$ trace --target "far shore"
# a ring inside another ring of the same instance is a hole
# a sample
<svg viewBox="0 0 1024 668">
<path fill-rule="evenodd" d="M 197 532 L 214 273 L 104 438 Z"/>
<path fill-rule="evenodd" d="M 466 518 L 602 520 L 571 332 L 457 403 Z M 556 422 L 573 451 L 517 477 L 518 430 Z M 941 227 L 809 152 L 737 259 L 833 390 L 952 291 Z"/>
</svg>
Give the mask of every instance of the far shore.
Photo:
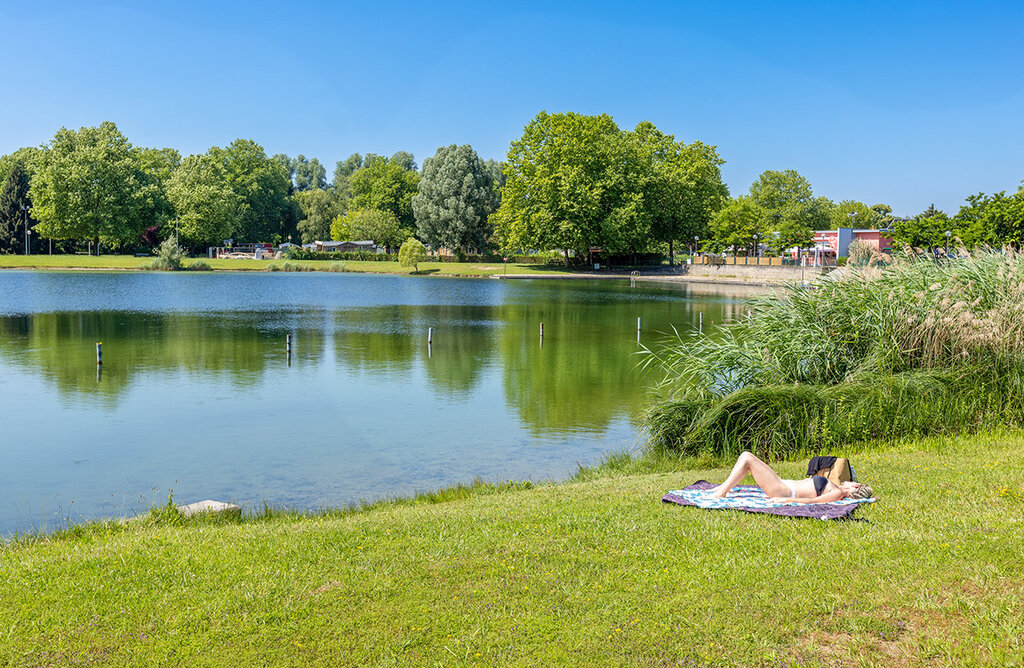
<svg viewBox="0 0 1024 668">
<path fill-rule="evenodd" d="M 743 285 L 758 287 L 778 286 L 799 281 L 799 274 L 795 272 L 792 278 L 730 276 L 726 275 L 712 277 L 690 276 L 678 272 L 678 268 L 662 267 L 630 267 L 605 271 L 576 270 L 547 265 L 488 263 L 478 262 L 428 262 L 420 264 L 417 271 L 399 266 L 396 262 L 343 261 L 344 273 L 367 273 L 429 277 L 433 276 L 465 278 L 534 279 L 542 278 L 551 279 L 636 280 L 675 283 L 693 283 Z M 0 270 L 59 271 L 144 271 L 143 266 L 153 258 L 122 255 L 82 256 L 77 255 L 0 255 Z M 337 263 L 326 261 L 313 261 L 218 259 L 195 258 L 185 261 L 185 269 L 193 262 L 204 261 L 215 272 L 271 272 L 270 267 L 275 264 L 282 271 L 338 271 L 327 267 Z"/>
</svg>

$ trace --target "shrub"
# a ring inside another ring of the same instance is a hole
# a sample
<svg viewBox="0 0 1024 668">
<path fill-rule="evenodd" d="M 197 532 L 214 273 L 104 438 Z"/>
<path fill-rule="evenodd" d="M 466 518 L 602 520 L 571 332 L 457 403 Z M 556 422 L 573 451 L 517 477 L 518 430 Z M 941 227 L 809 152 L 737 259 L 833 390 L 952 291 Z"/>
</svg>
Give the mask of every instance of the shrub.
<svg viewBox="0 0 1024 668">
<path fill-rule="evenodd" d="M 646 366 L 659 366 L 666 374 L 662 386 L 672 400 L 649 411 L 646 422 L 654 447 L 679 452 L 731 452 L 748 448 L 775 455 L 809 447 L 829 447 L 871 439 L 974 429 L 989 424 L 1024 424 L 1024 308 L 1024 254 L 987 252 L 953 261 L 936 262 L 920 258 L 903 259 L 884 270 L 851 267 L 843 276 L 821 280 L 812 288 L 793 287 L 750 303 L 751 315 L 705 336 L 680 336 L 656 351 L 648 351 Z"/>
<path fill-rule="evenodd" d="M 190 271 L 212 271 L 212 268 L 210 264 L 204 260 L 197 260 L 190 263 L 186 268 Z"/>
<path fill-rule="evenodd" d="M 397 261 L 397 255 L 392 254 L 380 253 L 373 251 L 333 252 L 322 252 L 303 249 L 291 248 L 287 254 L 288 259 L 295 260 L 317 260 L 340 261 L 378 261 L 382 262 L 393 261 Z"/>
<path fill-rule="evenodd" d="M 427 260 L 427 253 L 425 247 L 422 242 L 413 238 L 408 238 L 402 245 L 399 252 L 399 264 L 403 267 L 412 267 L 414 271 L 418 271 L 418 264 Z"/>
<path fill-rule="evenodd" d="M 151 270 L 176 271 L 182 268 L 182 261 L 186 256 L 184 251 L 178 246 L 173 238 L 169 238 L 160 244 L 156 251 L 157 257 L 150 262 L 142 265 L 143 269 Z"/>
</svg>

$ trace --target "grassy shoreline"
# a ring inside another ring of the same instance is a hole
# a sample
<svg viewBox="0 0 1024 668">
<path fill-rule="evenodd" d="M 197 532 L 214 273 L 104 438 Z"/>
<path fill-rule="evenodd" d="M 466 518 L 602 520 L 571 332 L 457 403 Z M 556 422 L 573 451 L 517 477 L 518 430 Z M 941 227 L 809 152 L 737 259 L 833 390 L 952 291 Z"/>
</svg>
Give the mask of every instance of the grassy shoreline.
<svg viewBox="0 0 1024 668">
<path fill-rule="evenodd" d="M 67 270 L 142 270 L 143 265 L 152 261 L 153 257 L 139 257 L 120 255 L 94 256 L 62 255 L 36 255 L 32 256 L 14 255 L 0 255 L 0 269 Z M 421 264 L 415 275 L 471 276 L 477 277 L 504 274 L 507 269 L 509 274 L 546 275 L 573 275 L 579 273 L 542 265 L 511 264 L 506 268 L 502 263 L 452 263 L 428 262 Z M 284 260 L 207 259 L 200 258 L 185 260 L 185 267 L 200 259 L 210 265 L 213 271 L 267 271 L 270 265 L 284 265 Z M 413 274 L 412 270 L 400 267 L 397 262 L 343 261 L 347 272 L 361 273 Z M 326 270 L 333 262 L 304 260 L 300 261 L 288 261 L 290 265 Z"/>
<path fill-rule="evenodd" d="M 661 505 L 661 494 L 699 478 L 721 479 L 726 468 L 620 475 L 609 469 L 562 484 L 463 487 L 414 500 L 383 502 L 358 512 L 276 513 L 229 522 L 177 521 L 164 513 L 127 525 L 101 524 L 0 544 L 1 665 L 144 664 L 471 665 L 719 665 L 773 665 L 783 662 L 819 665 L 1009 664 L 1024 653 L 1024 585 L 1018 575 L 1024 567 L 1024 490 L 1014 463 L 1024 451 L 1024 431 L 1004 431 L 978 435 L 910 440 L 859 453 L 853 462 L 880 494 L 882 501 L 857 513 L 868 522 L 815 522 Z M 803 461 L 780 464 L 783 475 L 799 477 Z"/>
<path fill-rule="evenodd" d="M 593 272 L 589 270 L 544 265 L 473 262 L 456 263 L 444 262 L 432 262 L 420 263 L 418 271 L 400 267 L 397 262 L 351 261 L 342 261 L 345 273 L 365 273 L 399 275 L 477 278 L 494 277 L 514 279 L 529 278 L 586 279 L 628 279 L 632 266 L 612 271 Z M 0 270 L 72 271 L 143 271 L 143 266 L 153 260 L 153 256 L 139 257 L 120 255 L 92 256 L 68 255 L 0 255 Z M 280 268 L 286 263 L 292 267 L 310 271 L 336 272 L 336 262 L 307 260 L 263 260 L 190 258 L 183 263 L 185 267 L 200 260 L 208 264 L 213 272 L 269 272 L 272 264 Z M 767 286 L 776 286 L 785 282 L 726 275 L 711 278 L 672 274 L 658 269 L 640 268 L 641 279 L 650 281 Z"/>
</svg>

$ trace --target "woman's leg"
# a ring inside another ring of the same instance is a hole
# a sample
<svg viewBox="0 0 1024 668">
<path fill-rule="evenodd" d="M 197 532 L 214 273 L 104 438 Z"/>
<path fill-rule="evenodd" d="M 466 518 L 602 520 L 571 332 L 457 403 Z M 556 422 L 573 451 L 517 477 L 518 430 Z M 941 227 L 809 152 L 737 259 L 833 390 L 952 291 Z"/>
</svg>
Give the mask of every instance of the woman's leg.
<svg viewBox="0 0 1024 668">
<path fill-rule="evenodd" d="M 714 490 L 713 497 L 724 498 L 732 488 L 739 484 L 749 473 L 768 497 L 789 497 L 790 491 L 788 487 L 777 474 L 764 462 L 747 450 L 741 454 L 727 479 Z"/>
</svg>

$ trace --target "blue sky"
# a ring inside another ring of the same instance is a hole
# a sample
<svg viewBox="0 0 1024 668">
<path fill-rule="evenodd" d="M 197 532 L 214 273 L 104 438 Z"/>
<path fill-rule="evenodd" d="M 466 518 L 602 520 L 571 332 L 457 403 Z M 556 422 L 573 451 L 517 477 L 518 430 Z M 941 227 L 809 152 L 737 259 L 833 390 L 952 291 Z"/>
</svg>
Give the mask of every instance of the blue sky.
<svg viewBox="0 0 1024 668">
<path fill-rule="evenodd" d="M 732 194 L 743 193 L 763 169 L 795 169 L 808 178 L 819 196 L 890 203 L 897 214 L 915 214 L 931 203 L 953 213 L 970 192 L 1015 191 L 1024 174 L 1024 3 L 858 2 L 470 3 L 160 3 L 4 2 L 0 4 L 7 63 L 0 73 L 0 153 L 48 141 L 57 129 L 114 121 L 136 145 L 172 146 L 187 154 L 242 137 L 255 139 L 269 152 L 316 156 L 329 167 L 351 153 L 412 151 L 420 162 L 442 145 L 470 143 L 484 158 L 499 158 L 539 110 L 611 114 L 624 129 L 646 119 L 681 139 L 717 144 Z"/>
</svg>

